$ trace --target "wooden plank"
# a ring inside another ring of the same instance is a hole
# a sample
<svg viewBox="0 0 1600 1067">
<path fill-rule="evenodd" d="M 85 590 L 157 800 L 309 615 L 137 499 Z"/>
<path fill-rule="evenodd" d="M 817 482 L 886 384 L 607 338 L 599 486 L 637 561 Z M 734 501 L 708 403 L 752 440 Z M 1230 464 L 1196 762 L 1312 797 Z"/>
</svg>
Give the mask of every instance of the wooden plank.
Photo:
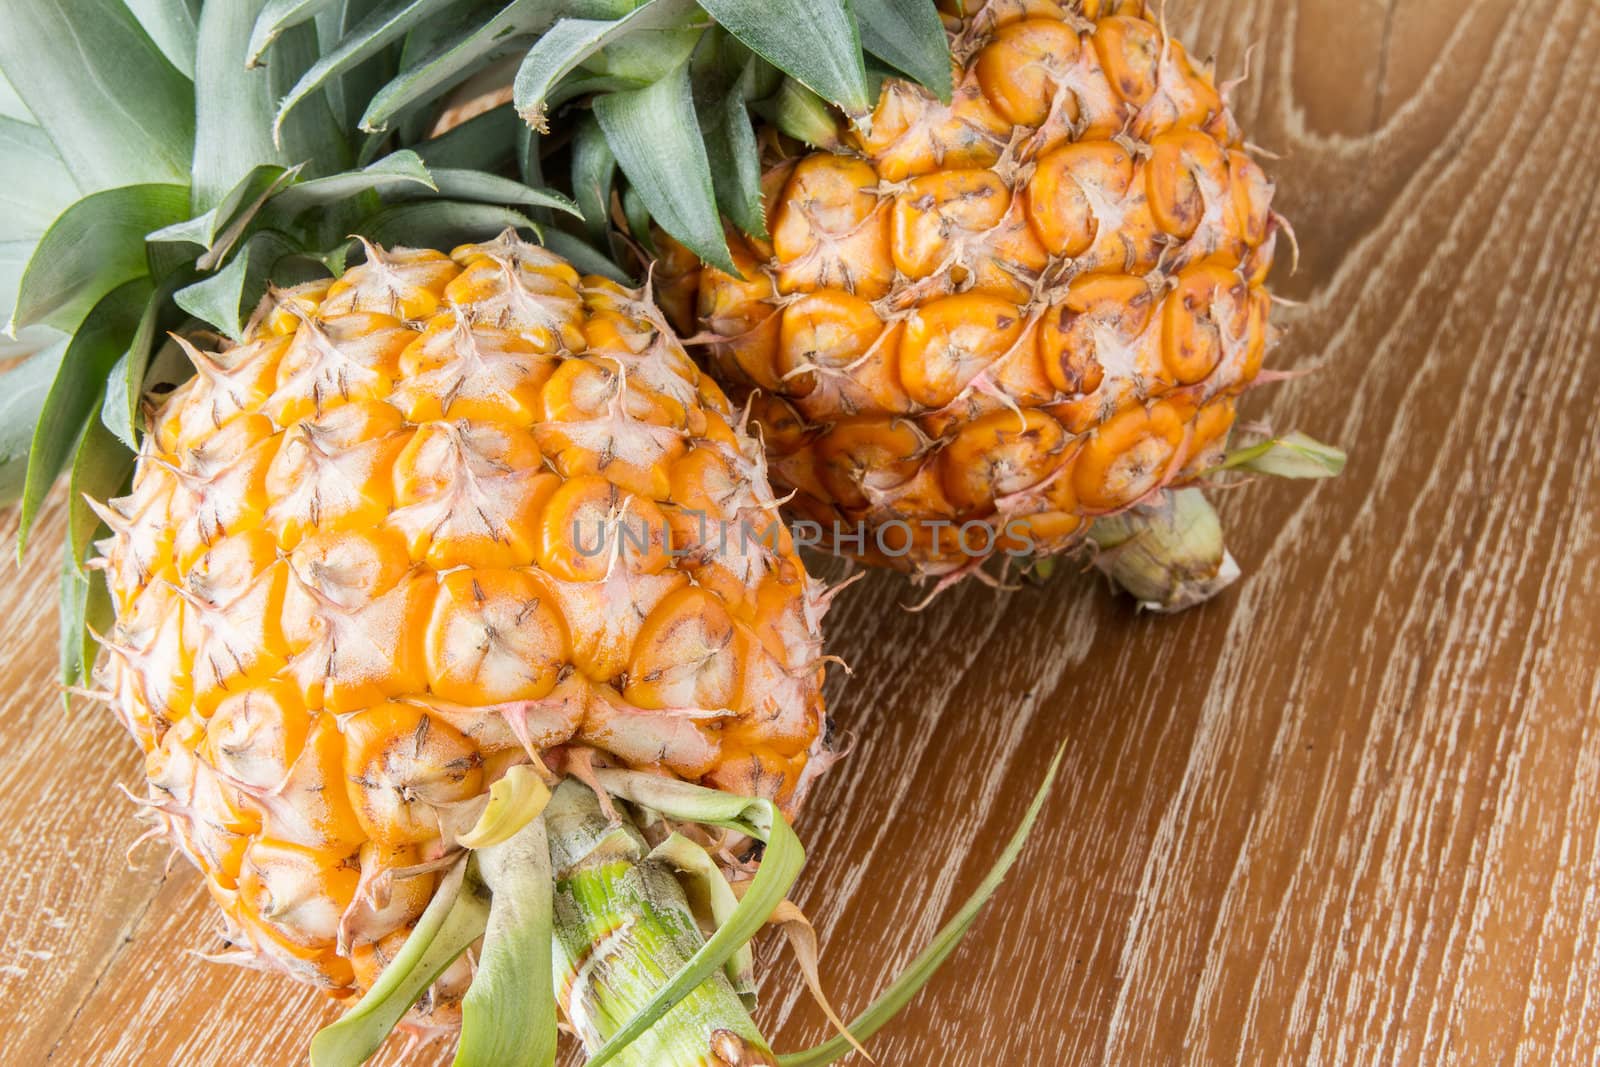
<svg viewBox="0 0 1600 1067">
<path fill-rule="evenodd" d="M 1229 72 L 1259 43 L 1236 103 L 1256 142 L 1279 153 L 1280 200 L 1306 246 L 1302 268 L 1279 289 L 1307 304 L 1281 313 L 1289 333 L 1273 362 L 1319 373 L 1253 394 L 1247 414 L 1350 446 L 1349 474 L 1326 487 L 1258 483 L 1221 501 L 1249 580 L 1217 602 L 1180 619 L 1139 618 L 1083 576 L 1005 594 L 968 586 L 911 615 L 904 583 L 879 574 L 843 595 L 830 644 L 856 671 L 830 683 L 838 720 L 858 741 L 800 822 L 812 857 L 799 899 L 823 934 L 827 986 L 844 1012 L 861 1009 L 977 882 L 1058 744 L 1067 744 L 1066 772 L 1024 863 L 943 975 L 873 1046 L 879 1063 L 1217 1064 L 1593 1064 L 1600 1053 L 1600 270 L 1584 239 L 1600 225 L 1600 9 L 1589 0 L 1554 0 L 1535 15 L 1510 0 L 1170 0 L 1172 27 Z M 52 688 L 54 563 L 42 553 L 0 587 L 0 770 L 6 864 L 0 868 L 0 994 L 12 1008 L 5 1057 L 15 1063 L 295 1064 L 332 1005 L 280 978 L 210 965 L 184 953 L 215 929 L 199 880 L 181 863 L 165 878 L 156 855 L 130 870 L 120 856 L 138 829 L 114 786 L 137 781 L 138 763 L 107 714 L 62 711 Z M 763 1019 L 785 1048 L 826 1036 L 790 962 L 763 946 Z M 60 535 L 60 498 L 46 515 L 40 545 Z M 441 1046 L 413 1062 L 449 1062 Z"/>
</svg>

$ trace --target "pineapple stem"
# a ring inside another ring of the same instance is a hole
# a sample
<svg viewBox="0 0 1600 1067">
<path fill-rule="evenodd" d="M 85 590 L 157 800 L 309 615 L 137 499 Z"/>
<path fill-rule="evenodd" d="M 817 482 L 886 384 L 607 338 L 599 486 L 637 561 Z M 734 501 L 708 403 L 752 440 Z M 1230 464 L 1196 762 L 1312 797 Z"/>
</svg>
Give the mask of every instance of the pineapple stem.
<svg viewBox="0 0 1600 1067">
<path fill-rule="evenodd" d="M 1098 549 L 1094 563 L 1118 586 L 1138 599 L 1145 610 L 1174 614 L 1208 601 L 1234 582 L 1241 575 L 1238 566 L 1224 546 L 1221 523 L 1213 508 L 1198 489 L 1183 489 L 1163 493 L 1156 501 L 1096 521 L 1089 535 Z"/>
<path fill-rule="evenodd" d="M 651 858 L 643 837 L 625 814 L 618 822 L 607 819 L 594 792 L 570 779 L 558 787 L 544 814 L 554 874 L 554 964 L 557 994 L 566 1017 L 591 1056 L 626 1025 L 688 962 L 705 941 L 677 877 L 663 861 Z M 719 969 L 610 1061 L 622 1067 L 749 1067 L 777 1062 L 725 973 Z"/>
</svg>

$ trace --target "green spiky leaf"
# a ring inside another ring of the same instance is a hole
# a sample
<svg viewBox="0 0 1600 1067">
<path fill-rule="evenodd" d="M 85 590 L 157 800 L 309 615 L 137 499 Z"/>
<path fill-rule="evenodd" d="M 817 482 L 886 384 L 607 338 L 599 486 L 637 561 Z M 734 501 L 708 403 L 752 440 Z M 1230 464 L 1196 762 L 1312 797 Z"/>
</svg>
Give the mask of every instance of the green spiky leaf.
<svg viewBox="0 0 1600 1067">
<path fill-rule="evenodd" d="M 656 222 L 707 262 L 727 272 L 737 274 L 724 236 L 705 145 L 700 136 L 686 63 L 669 76 L 644 89 L 603 95 L 594 101 L 595 114 L 631 186 Z"/>
<path fill-rule="evenodd" d="M 196 82 L 197 122 L 195 151 L 191 167 L 194 207 L 204 212 L 220 204 L 249 174 L 252 168 L 267 164 L 288 164 L 272 140 L 272 94 L 269 73 L 241 69 L 250 30 L 261 0 L 234 0 L 204 5 L 200 15 Z"/>
<path fill-rule="evenodd" d="M 276 122 L 281 125 L 292 110 L 311 94 L 328 84 L 330 80 L 352 69 L 399 39 L 415 25 L 456 0 L 386 0 L 357 23 L 344 38 L 320 56 L 292 87 L 278 105 Z"/>
<path fill-rule="evenodd" d="M 773 4 L 768 0 L 700 0 L 700 4 L 718 23 L 763 58 L 852 115 L 865 114 L 872 105 L 857 26 L 846 0 L 810 0 L 806 3 Z"/>
<path fill-rule="evenodd" d="M 762 189 L 760 156 L 753 127 L 745 103 L 745 88 L 736 84 L 732 89 L 701 114 L 702 130 L 717 203 L 724 214 L 745 232 L 763 239 L 767 237 Z"/>
<path fill-rule="evenodd" d="M 634 34 L 680 26 L 699 12 L 692 0 L 650 0 L 622 18 L 611 20 L 564 19 L 553 26 L 531 48 L 519 67 L 513 86 L 514 101 L 518 114 L 532 126 L 542 126 L 547 105 L 557 85 L 608 45 Z"/>
<path fill-rule="evenodd" d="M 927 0 L 849 0 L 859 25 L 861 41 L 868 51 L 931 90 L 946 104 L 951 100 L 953 91 L 951 61 L 947 38 L 936 7 Z"/>
<path fill-rule="evenodd" d="M 29 110 L 0 70 L 0 116 L 10 118 L 32 125 L 37 125 L 37 119 Z"/>
<path fill-rule="evenodd" d="M 361 129 L 372 131 L 387 129 L 400 113 L 408 108 L 435 98 L 457 80 L 459 76 L 480 63 L 515 51 L 518 39 L 544 30 L 574 5 L 556 0 L 514 0 L 493 17 L 469 23 L 407 66 L 374 96 L 360 120 Z"/>
<path fill-rule="evenodd" d="M 69 487 L 67 544 L 70 556 L 80 564 L 90 557 L 96 533 L 101 527 L 101 521 L 88 504 L 86 498 L 102 502 L 118 495 L 133 468 L 135 454 L 104 426 L 99 419 L 89 418 L 79 439 L 72 463 Z"/>
<path fill-rule="evenodd" d="M 536 130 L 525 124 L 519 123 L 516 150 L 518 170 L 525 184 L 536 187 L 545 185 L 539 147 L 540 135 Z"/>
<path fill-rule="evenodd" d="M 1020 856 L 1055 781 L 1065 752 L 1064 748 L 1057 751 L 1043 782 L 1033 798 L 1020 824 L 981 883 L 956 914 L 936 935 L 928 947 L 913 960 L 878 998 L 848 1026 L 848 1030 L 857 1041 L 864 1042 L 895 1017 L 926 984 L 955 950 Z M 813 1048 L 779 1057 L 780 1067 L 824 1067 L 850 1054 L 854 1048 L 844 1036 L 837 1036 Z"/>
<path fill-rule="evenodd" d="M 163 279 L 148 302 L 122 356 L 110 373 L 101 407 L 101 423 L 128 448 L 136 450 L 138 446 L 136 428 L 146 377 L 162 326 L 170 320 L 169 302 L 174 292 L 193 276 L 189 270 Z"/>
<path fill-rule="evenodd" d="M 313 1067 L 356 1067 L 370 1057 L 423 991 L 486 931 L 490 910 L 489 892 L 475 871 L 475 860 L 470 859 L 459 862 L 443 879 L 401 949 L 361 1000 L 336 1022 L 322 1029 L 311 1042 L 310 1059 Z"/>
<path fill-rule="evenodd" d="M 59 603 L 60 621 L 58 640 L 59 677 L 64 688 L 84 684 L 97 652 L 97 644 L 92 634 L 108 632 L 115 613 L 102 575 L 82 573 L 68 545 L 64 545 Z M 70 710 L 70 693 L 63 692 L 63 701 Z"/>
<path fill-rule="evenodd" d="M 415 152 L 401 150 L 383 157 L 368 167 L 302 182 L 286 190 L 275 198 L 272 205 L 273 211 L 283 217 L 292 217 L 307 210 L 336 204 L 369 190 L 382 190 L 411 185 L 435 192 L 438 188 L 433 176 Z"/>
<path fill-rule="evenodd" d="M 190 0 L 124 0 L 127 6 L 170 62 L 184 76 L 193 79 L 198 38 L 196 15 L 199 4 Z"/>
<path fill-rule="evenodd" d="M 585 227 L 591 241 L 602 245 L 608 240 L 610 231 L 610 213 L 617 162 L 597 121 L 590 115 L 584 115 L 574 127 L 571 157 L 571 177 L 574 194 L 585 223 Z"/>
<path fill-rule="evenodd" d="M 25 270 L 12 316 L 11 331 L 40 322 L 70 332 L 108 292 L 148 271 L 144 235 L 188 216 L 188 188 L 177 185 L 132 185 L 96 193 L 79 200 L 64 212 L 42 237 Z"/>
<path fill-rule="evenodd" d="M 758 111 L 781 132 L 814 148 L 831 149 L 839 147 L 841 140 L 836 116 L 825 100 L 794 79 L 785 77 L 771 99 L 754 104 Z"/>
<path fill-rule="evenodd" d="M 461 243 L 491 239 L 508 228 L 536 233 L 540 230 L 525 214 L 494 205 L 439 200 L 391 206 L 369 217 L 362 225 L 359 232 L 381 245 L 448 248 Z"/>
<path fill-rule="evenodd" d="M 154 243 L 171 242 L 193 244 L 207 250 L 213 250 L 222 234 L 240 220 L 248 224 L 270 195 L 278 189 L 290 172 L 276 164 L 263 164 L 250 169 L 214 207 L 200 214 L 148 234 L 147 241 Z"/>
<path fill-rule="evenodd" d="M 693 54 L 710 24 L 701 12 L 691 8 L 678 17 L 665 19 L 659 28 L 637 27 L 612 39 L 607 46 L 594 52 L 582 65 L 584 77 L 601 79 L 616 87 L 637 88 L 664 77 Z M 638 10 L 647 14 L 670 10 L 673 5 L 665 0 L 654 0 Z"/>
<path fill-rule="evenodd" d="M 146 276 L 122 284 L 99 300 L 73 335 L 40 412 L 29 448 L 26 482 L 22 495 L 17 540 L 18 560 L 23 559 L 29 535 L 39 509 L 57 476 L 65 469 L 82 432 L 100 402 L 106 377 L 123 352 L 126 336 L 134 330 L 154 288 Z"/>
<path fill-rule="evenodd" d="M 438 198 L 474 203 L 517 205 L 558 210 L 574 216 L 580 215 L 577 205 L 564 195 L 550 190 L 530 186 L 518 181 L 474 170 L 442 168 L 432 171 Z M 401 187 L 393 190 L 387 198 L 392 200 L 409 200 L 426 197 L 418 189 Z"/>
<path fill-rule="evenodd" d="M 120 0 L 8 0 L 0 40 L 0 68 L 52 141 L 82 190 L 90 192 L 138 184 L 187 181 L 194 138 L 194 93 L 192 84 L 165 56 Z"/>
<path fill-rule="evenodd" d="M 0 242 L 0 311 L 8 320 L 14 307 L 21 279 L 37 246 L 37 240 Z M 0 331 L 0 345 L 9 340 L 4 331 Z"/>
<path fill-rule="evenodd" d="M 1263 442 L 1230 453 L 1215 470 L 1243 470 L 1271 476 L 1297 480 L 1334 478 L 1342 473 L 1347 461 L 1347 454 L 1342 450 L 1322 443 L 1302 433 L 1295 432 Z"/>
<path fill-rule="evenodd" d="M 256 18 L 248 40 L 246 58 L 249 66 L 256 66 L 266 51 L 285 31 L 309 21 L 321 11 L 331 5 L 336 0 L 267 0 Z"/>
<path fill-rule="evenodd" d="M 178 306 L 197 318 L 214 326 L 236 342 L 243 340 L 245 320 L 266 293 L 269 283 L 275 280 L 274 268 L 280 260 L 299 252 L 300 245 L 277 231 L 263 230 L 251 235 L 243 249 L 223 269 L 176 292 L 173 297 Z"/>
<path fill-rule="evenodd" d="M 649 257 L 654 258 L 659 255 L 654 239 L 651 214 L 645 202 L 641 197 L 638 190 L 631 185 L 625 185 L 620 199 L 623 216 L 627 224 L 629 233 Z"/>
</svg>

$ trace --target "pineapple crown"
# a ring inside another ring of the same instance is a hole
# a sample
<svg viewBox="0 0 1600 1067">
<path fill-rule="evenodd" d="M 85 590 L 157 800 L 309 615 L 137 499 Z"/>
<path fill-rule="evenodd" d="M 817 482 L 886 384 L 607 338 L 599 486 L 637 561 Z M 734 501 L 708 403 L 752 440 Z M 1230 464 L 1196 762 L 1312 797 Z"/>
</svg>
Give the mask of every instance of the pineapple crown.
<svg viewBox="0 0 1600 1067">
<path fill-rule="evenodd" d="M 898 71 L 949 94 L 949 53 L 936 9 L 924 0 L 642 0 L 178 0 L 130 5 L 121 0 L 15 0 L 0 40 L 0 164 L 11 209 L 0 223 L 0 359 L 11 363 L 0 405 L 0 505 L 20 501 L 19 556 L 52 483 L 70 470 L 71 506 L 63 582 L 63 680 L 76 685 L 93 653 L 87 633 L 110 618 L 105 596 L 83 567 L 100 522 L 86 500 L 114 496 L 131 473 L 147 399 L 180 384 L 193 370 L 170 332 L 214 331 L 237 340 L 268 289 L 339 273 L 368 243 L 447 246 L 508 228 L 531 232 L 581 270 L 629 280 L 618 264 L 627 250 L 609 224 L 615 212 L 647 243 L 651 219 L 708 262 L 732 269 L 721 218 L 763 234 L 759 158 L 752 113 L 794 130 L 819 129 L 830 102 L 848 116 L 864 117 L 882 76 Z M 571 197 L 550 189 L 544 170 L 553 164 L 570 176 Z M 452 98 L 474 100 L 477 113 L 438 120 Z M 483 87 L 503 84 L 515 66 L 514 89 L 481 102 Z"/>
</svg>

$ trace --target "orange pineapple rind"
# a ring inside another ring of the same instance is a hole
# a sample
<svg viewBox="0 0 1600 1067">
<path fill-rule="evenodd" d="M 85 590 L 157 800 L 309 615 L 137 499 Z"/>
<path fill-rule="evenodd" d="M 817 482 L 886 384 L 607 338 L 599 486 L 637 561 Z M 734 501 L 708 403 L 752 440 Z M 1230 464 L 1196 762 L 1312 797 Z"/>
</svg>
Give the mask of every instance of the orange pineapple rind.
<svg viewBox="0 0 1600 1067">
<path fill-rule="evenodd" d="M 1225 445 L 1237 397 L 1255 381 L 1271 337 L 1266 279 L 1281 223 L 1271 208 L 1272 184 L 1250 156 L 1218 88 L 1139 0 L 993 0 L 986 4 L 941 3 L 956 60 L 954 96 L 948 105 L 906 81 L 888 81 L 870 121 L 844 135 L 845 147 L 779 161 L 767 175 L 770 243 L 729 232 L 743 279 L 692 262 L 669 241 L 657 274 L 666 308 L 683 315 L 693 286 L 710 367 L 739 403 L 748 401 L 780 489 L 794 490 L 791 513 L 829 530 L 866 531 L 865 544 L 835 543 L 847 554 L 922 575 L 965 573 L 984 556 L 940 533 L 947 524 L 987 524 L 998 551 L 1048 555 L 1077 545 L 1093 518 L 1122 512 L 1202 473 Z"/>
</svg>

